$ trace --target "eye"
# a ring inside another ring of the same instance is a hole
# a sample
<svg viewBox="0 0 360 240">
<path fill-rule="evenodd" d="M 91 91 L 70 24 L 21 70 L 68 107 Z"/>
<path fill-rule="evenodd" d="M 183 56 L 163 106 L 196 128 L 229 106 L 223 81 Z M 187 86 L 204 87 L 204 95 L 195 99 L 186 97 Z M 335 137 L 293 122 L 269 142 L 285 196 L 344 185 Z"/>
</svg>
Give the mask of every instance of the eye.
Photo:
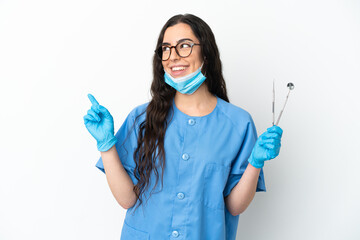
<svg viewBox="0 0 360 240">
<path fill-rule="evenodd" d="M 184 42 L 186 43 L 181 43 L 180 45 L 180 49 L 186 48 L 190 48 L 192 46 L 190 45 L 192 44 L 188 43 Z"/>
<path fill-rule="evenodd" d="M 162 46 L 162 50 L 163 52 L 168 51 L 170 51 L 170 47 L 168 46 Z"/>
</svg>

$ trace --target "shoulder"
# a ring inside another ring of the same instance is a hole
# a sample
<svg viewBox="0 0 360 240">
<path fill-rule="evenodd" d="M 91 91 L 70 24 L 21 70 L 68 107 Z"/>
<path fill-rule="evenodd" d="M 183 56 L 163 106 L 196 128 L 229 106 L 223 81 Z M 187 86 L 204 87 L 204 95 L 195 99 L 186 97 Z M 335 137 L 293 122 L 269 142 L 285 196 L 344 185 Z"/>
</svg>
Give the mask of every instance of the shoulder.
<svg viewBox="0 0 360 240">
<path fill-rule="evenodd" d="M 149 102 L 147 102 L 133 108 L 129 114 L 128 118 L 129 117 L 131 117 L 132 120 L 135 120 L 137 117 L 141 123 L 144 119 L 145 120 L 147 105 L 148 107 Z"/>
<path fill-rule="evenodd" d="M 248 121 L 252 120 L 252 118 L 249 112 L 246 110 L 242 108 L 231 103 L 227 102 L 220 98 L 218 98 L 219 102 L 218 106 L 220 111 L 226 116 L 231 119 L 234 119 L 244 121 Z"/>
<path fill-rule="evenodd" d="M 140 126 L 141 123 L 144 122 L 144 121 L 146 117 L 146 110 L 148 103 L 144 103 L 133 108 L 129 113 L 123 123 L 119 131 L 119 132 L 124 134 L 129 131 L 135 133 L 136 135 L 138 134 L 138 130 Z M 125 132 L 121 131 L 121 129 L 124 129 Z"/>
<path fill-rule="evenodd" d="M 220 98 L 218 98 L 219 103 L 218 104 L 218 108 L 223 116 L 236 128 L 241 132 L 245 130 L 250 126 L 254 126 L 254 123 L 252 117 L 250 113 L 244 109 L 231 103 L 227 102 Z"/>
</svg>

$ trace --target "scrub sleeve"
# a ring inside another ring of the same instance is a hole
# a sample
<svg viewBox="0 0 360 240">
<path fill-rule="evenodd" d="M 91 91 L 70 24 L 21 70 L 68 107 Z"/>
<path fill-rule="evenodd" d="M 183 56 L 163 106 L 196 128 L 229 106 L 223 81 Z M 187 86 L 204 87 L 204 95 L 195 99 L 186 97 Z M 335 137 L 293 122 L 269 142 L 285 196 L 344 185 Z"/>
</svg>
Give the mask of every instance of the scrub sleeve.
<svg viewBox="0 0 360 240">
<path fill-rule="evenodd" d="M 138 127 L 135 125 L 134 110 L 129 113 L 129 114 L 125 120 L 120 128 L 115 135 L 117 141 L 115 145 L 120 159 L 124 168 L 127 172 L 135 185 L 137 184 L 137 180 L 134 175 L 135 163 L 133 159 L 133 154 L 136 148 L 137 144 L 137 135 Z M 101 157 L 96 164 L 96 167 L 106 174 Z"/>
<path fill-rule="evenodd" d="M 231 191 L 236 185 L 239 181 L 246 169 L 248 164 L 248 159 L 250 156 L 257 139 L 257 134 L 255 126 L 253 121 L 251 117 L 250 118 L 246 130 L 242 144 L 236 157 L 234 162 L 233 162 L 229 177 L 223 193 L 224 193 L 224 198 L 229 195 Z M 257 185 L 256 192 L 262 191 L 266 191 L 263 171 L 262 167 L 259 176 Z"/>
</svg>

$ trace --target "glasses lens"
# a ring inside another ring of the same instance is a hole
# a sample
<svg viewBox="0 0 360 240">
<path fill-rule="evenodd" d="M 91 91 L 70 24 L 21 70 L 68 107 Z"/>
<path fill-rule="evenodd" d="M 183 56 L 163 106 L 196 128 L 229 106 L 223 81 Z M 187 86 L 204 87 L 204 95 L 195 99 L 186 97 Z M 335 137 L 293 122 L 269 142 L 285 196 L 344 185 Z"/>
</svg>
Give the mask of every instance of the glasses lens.
<svg viewBox="0 0 360 240">
<path fill-rule="evenodd" d="M 193 43 L 188 41 L 184 41 L 186 42 L 182 42 L 177 45 L 176 48 L 178 52 L 181 57 L 185 57 L 189 56 L 192 50 L 192 47 Z"/>
<path fill-rule="evenodd" d="M 168 46 L 162 46 L 161 49 L 161 57 L 163 61 L 167 60 L 170 56 L 171 50 L 172 49 Z"/>
</svg>

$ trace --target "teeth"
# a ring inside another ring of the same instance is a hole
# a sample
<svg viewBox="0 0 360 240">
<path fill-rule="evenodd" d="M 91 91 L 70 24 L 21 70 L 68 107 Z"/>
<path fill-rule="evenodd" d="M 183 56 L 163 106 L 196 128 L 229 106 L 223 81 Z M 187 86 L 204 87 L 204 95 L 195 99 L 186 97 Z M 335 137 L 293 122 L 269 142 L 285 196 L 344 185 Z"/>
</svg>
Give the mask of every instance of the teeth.
<svg viewBox="0 0 360 240">
<path fill-rule="evenodd" d="M 184 67 L 174 67 L 173 66 L 172 71 L 176 71 L 183 70 L 186 68 Z"/>
</svg>

